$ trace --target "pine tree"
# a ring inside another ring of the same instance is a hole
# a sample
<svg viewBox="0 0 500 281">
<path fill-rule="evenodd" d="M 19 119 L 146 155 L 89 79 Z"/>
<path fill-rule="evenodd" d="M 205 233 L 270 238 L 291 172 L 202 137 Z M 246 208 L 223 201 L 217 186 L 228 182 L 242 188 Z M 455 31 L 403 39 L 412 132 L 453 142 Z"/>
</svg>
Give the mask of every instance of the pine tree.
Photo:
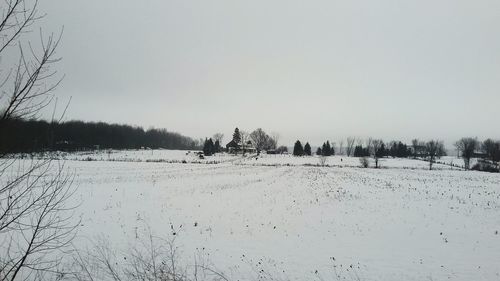
<svg viewBox="0 0 500 281">
<path fill-rule="evenodd" d="M 318 146 L 316 153 L 316 155 L 321 156 L 322 156 L 322 149 L 319 147 Z"/>
<path fill-rule="evenodd" d="M 215 152 L 215 146 L 212 139 L 211 138 L 209 139 L 205 139 L 205 140 L 203 148 L 203 152 L 205 156 L 210 156 L 214 154 Z"/>
<path fill-rule="evenodd" d="M 385 145 L 386 144 L 382 143 L 379 149 L 375 152 L 377 157 L 377 158 L 381 158 L 386 156 L 387 152 L 386 151 Z"/>
<path fill-rule="evenodd" d="M 216 148 L 212 139 L 210 138 L 208 141 L 208 146 L 210 151 L 210 155 L 211 155 L 215 154 L 216 150 Z"/>
<path fill-rule="evenodd" d="M 205 139 L 203 147 L 203 152 L 205 156 L 210 156 L 211 154 L 211 150 L 209 144 L 208 139 Z"/>
<path fill-rule="evenodd" d="M 331 156 L 332 154 L 332 149 L 328 140 L 327 142 L 323 144 L 322 149 L 322 155 L 325 156 Z"/>
<path fill-rule="evenodd" d="M 363 157 L 364 155 L 362 146 L 359 145 L 355 147 L 354 152 L 354 157 Z"/>
<path fill-rule="evenodd" d="M 304 154 L 310 156 L 311 156 L 311 147 L 309 143 L 307 141 L 304 147 Z"/>
<path fill-rule="evenodd" d="M 215 149 L 215 153 L 220 153 L 222 149 L 221 150 L 221 146 L 219 140 L 216 140 L 214 144 Z"/>
<path fill-rule="evenodd" d="M 293 155 L 296 156 L 303 156 L 304 154 L 304 149 L 300 141 L 298 140 L 297 140 L 294 146 Z"/>
<path fill-rule="evenodd" d="M 235 128 L 233 135 L 233 140 L 236 144 L 240 144 L 241 140 L 241 137 L 240 132 L 238 128 Z"/>
</svg>

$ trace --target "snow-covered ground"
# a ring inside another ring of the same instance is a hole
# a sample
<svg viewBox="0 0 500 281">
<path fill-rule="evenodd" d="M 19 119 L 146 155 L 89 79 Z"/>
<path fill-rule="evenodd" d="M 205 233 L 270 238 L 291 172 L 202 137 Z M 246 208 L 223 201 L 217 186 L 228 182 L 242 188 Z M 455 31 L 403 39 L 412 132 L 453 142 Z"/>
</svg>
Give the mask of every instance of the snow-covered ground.
<svg viewBox="0 0 500 281">
<path fill-rule="evenodd" d="M 151 162 L 190 163 L 219 163 L 241 158 L 234 155 L 224 154 L 219 154 L 201 159 L 197 154 L 198 151 L 168 150 L 161 149 L 157 150 L 146 150 L 104 150 L 88 151 L 68 153 L 69 152 L 53 152 L 42 154 L 34 154 L 33 157 L 38 159 L 42 158 L 45 159 L 49 158 L 65 160 L 86 161 L 109 161 L 132 162 Z M 28 158 L 32 157 L 32 155 L 24 154 L 23 157 Z M 19 157 L 19 155 L 15 155 L 15 157 Z"/>
<path fill-rule="evenodd" d="M 207 254 L 212 262 L 233 280 L 246 280 L 270 273 L 275 279 L 310 280 L 338 280 L 336 273 L 346 280 L 404 280 L 500 280 L 500 174 L 465 171 L 445 165 L 434 164 L 438 170 L 428 171 L 426 161 L 406 159 L 383 159 L 380 164 L 387 169 L 362 169 L 357 158 L 334 156 L 327 160 L 328 167 L 318 167 L 318 158 L 269 155 L 246 157 L 225 155 L 208 157 L 204 160 L 214 164 L 199 164 L 195 155 L 180 151 L 157 150 L 153 151 L 115 151 L 111 153 L 71 154 L 58 155 L 76 175 L 73 185 L 78 188 L 74 198 L 80 204 L 78 211 L 82 219 L 77 244 L 104 234 L 117 244 L 129 242 L 141 237 L 141 230 L 148 224 L 156 235 L 175 239 L 187 261 L 197 250 Z M 452 157 L 441 160 L 462 164 Z M 76 161 L 89 158 L 100 161 Z"/>
<path fill-rule="evenodd" d="M 148 162 L 214 164 L 226 163 L 231 162 L 237 164 L 243 165 L 294 166 L 301 165 L 314 166 L 321 164 L 318 156 L 302 157 L 295 157 L 290 154 L 276 155 L 272 155 L 262 154 L 258 156 L 248 154 L 244 157 L 225 153 L 221 153 L 200 159 L 195 151 L 171 150 L 159 150 L 104 150 L 72 153 L 60 152 L 39 155 L 35 155 L 35 158 L 52 158 L 66 160 L 91 161 L 109 161 L 132 162 Z M 379 159 L 379 167 L 384 168 L 423 169 L 429 169 L 428 162 L 416 159 L 388 158 Z M 327 158 L 325 165 L 333 167 L 360 167 L 359 158 L 342 156 L 332 156 Z M 463 160 L 452 156 L 447 156 L 436 160 L 437 163 L 432 167 L 435 169 L 460 169 L 463 165 Z M 372 158 L 369 165 L 374 166 L 374 162 Z M 29 158 L 29 155 L 24 155 L 25 158 Z M 474 159 L 471 164 L 475 163 Z"/>
<path fill-rule="evenodd" d="M 257 157 L 248 157 L 241 161 L 236 162 L 246 165 L 283 165 L 287 166 L 294 165 L 298 165 L 315 166 L 320 164 L 320 157 L 316 156 L 302 157 L 296 157 L 290 154 L 282 155 L 268 155 L 264 154 Z M 418 159 L 390 158 L 379 159 L 379 167 L 384 168 L 415 169 L 429 169 L 429 163 Z M 360 167 L 360 163 L 359 158 L 342 156 L 331 156 L 326 158 L 325 166 L 333 167 Z M 463 161 L 454 157 L 444 157 L 437 160 L 432 169 L 461 169 L 458 167 L 454 167 L 452 163 L 459 166 L 463 165 Z M 373 159 L 369 159 L 370 163 L 370 166 L 374 166 L 375 164 Z"/>
</svg>

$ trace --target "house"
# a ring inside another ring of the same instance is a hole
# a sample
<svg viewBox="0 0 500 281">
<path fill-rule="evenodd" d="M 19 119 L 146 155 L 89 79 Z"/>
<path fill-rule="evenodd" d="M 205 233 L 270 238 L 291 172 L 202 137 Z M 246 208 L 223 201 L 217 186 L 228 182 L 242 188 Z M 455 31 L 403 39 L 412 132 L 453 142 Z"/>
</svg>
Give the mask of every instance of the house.
<svg viewBox="0 0 500 281">
<path fill-rule="evenodd" d="M 257 151 L 257 150 L 253 145 L 251 141 L 247 141 L 246 143 L 242 145 L 241 150 L 242 148 L 243 153 L 256 153 Z"/>
<path fill-rule="evenodd" d="M 475 150 L 472 157 L 475 158 L 479 158 L 486 159 L 488 158 L 488 154 L 484 152 L 479 150 Z"/>
<path fill-rule="evenodd" d="M 426 146 L 424 145 L 417 145 L 416 147 L 412 146 L 408 146 L 408 148 L 410 151 L 412 155 L 419 157 L 425 157 L 427 154 L 426 150 Z"/>
<path fill-rule="evenodd" d="M 237 143 L 233 140 L 232 140 L 227 144 L 226 145 L 226 151 L 229 153 L 236 153 L 240 152 L 245 153 L 255 153 L 256 151 L 256 149 L 251 142 L 252 141 L 247 141 L 245 144 Z"/>
<path fill-rule="evenodd" d="M 230 142 L 226 144 L 226 151 L 229 153 L 235 153 L 240 150 L 240 145 L 233 140 L 230 141 Z"/>
</svg>

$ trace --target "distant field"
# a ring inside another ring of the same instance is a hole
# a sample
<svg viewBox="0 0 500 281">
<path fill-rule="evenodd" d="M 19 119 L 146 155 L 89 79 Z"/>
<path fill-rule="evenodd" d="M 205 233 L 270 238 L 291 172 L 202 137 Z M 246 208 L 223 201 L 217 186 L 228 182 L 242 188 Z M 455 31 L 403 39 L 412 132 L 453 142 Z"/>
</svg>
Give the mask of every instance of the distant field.
<svg viewBox="0 0 500 281">
<path fill-rule="evenodd" d="M 357 158 L 335 156 L 328 159 L 327 164 L 333 167 L 317 167 L 318 158 L 271 155 L 244 158 L 240 156 L 220 155 L 200 160 L 195 154 L 184 151 L 114 151 L 110 153 L 60 154 L 55 158 L 67 160 L 65 165 L 76 174 L 74 185 L 78 188 L 74 199 L 81 204 L 78 211 L 82 219 L 77 242 L 83 245 L 90 239 L 103 234 L 119 245 L 124 245 L 141 236 L 141 231 L 148 224 L 157 235 L 175 238 L 187 263 L 196 251 L 206 253 L 213 263 L 231 277 L 243 280 L 271 273 L 278 280 L 288 278 L 295 280 L 359 280 L 406 280 L 500 280 L 500 175 L 462 170 L 446 165 L 435 164 L 436 171 L 427 171 L 428 162 L 409 159 L 383 159 L 380 164 L 387 169 L 361 169 Z M 448 157 L 438 161 L 462 165 L 459 159 Z M 204 165 L 198 162 L 217 164 Z"/>
<path fill-rule="evenodd" d="M 99 151 L 81 152 L 73 153 L 59 152 L 42 155 L 36 155 L 35 158 L 51 158 L 66 160 L 93 161 L 146 162 L 185 163 L 206 163 L 210 164 L 231 163 L 242 165 L 271 165 L 276 166 L 291 165 L 295 166 L 300 165 L 319 165 L 319 157 L 315 156 L 303 157 L 295 157 L 290 154 L 276 155 L 272 155 L 262 154 L 258 156 L 247 154 L 245 156 L 222 153 L 200 159 L 195 151 L 173 150 L 101 150 Z M 430 168 L 428 162 L 416 159 L 390 158 L 384 158 L 379 160 L 380 168 L 426 169 Z M 360 167 L 359 159 L 354 157 L 338 156 L 327 157 L 326 166 L 339 167 Z M 433 169 L 460 169 L 463 165 L 463 160 L 455 157 L 446 156 L 436 160 Z M 375 165 L 371 160 L 371 166 Z M 23 155 L 28 158 L 31 156 Z"/>
</svg>

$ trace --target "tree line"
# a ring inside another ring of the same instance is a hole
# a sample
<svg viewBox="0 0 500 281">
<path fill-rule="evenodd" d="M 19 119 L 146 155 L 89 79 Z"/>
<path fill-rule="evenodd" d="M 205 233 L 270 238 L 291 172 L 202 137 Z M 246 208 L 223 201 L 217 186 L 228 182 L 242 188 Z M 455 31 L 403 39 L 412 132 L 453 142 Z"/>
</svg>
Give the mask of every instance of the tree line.
<svg viewBox="0 0 500 281">
<path fill-rule="evenodd" d="M 333 142 L 327 141 L 318 147 L 315 154 L 321 156 L 331 156 L 336 154 L 336 146 L 338 150 L 338 154 L 362 158 L 366 158 L 370 157 L 374 159 L 375 167 L 379 168 L 379 159 L 386 157 L 401 158 L 417 158 L 425 160 L 429 162 L 429 169 L 432 170 L 433 166 L 437 159 L 447 154 L 443 141 L 433 139 L 426 141 L 422 141 L 418 139 L 413 139 L 410 144 L 406 144 L 401 141 L 395 140 L 388 142 L 378 139 L 368 138 L 364 140 L 359 138 L 352 137 L 348 137 L 344 145 L 343 139 L 338 146 Z M 500 160 L 500 141 L 497 140 L 487 139 L 482 142 L 478 141 L 477 138 L 465 137 L 455 143 L 455 147 L 459 156 L 464 160 L 464 167 L 466 170 L 471 169 L 489 171 L 498 171 L 498 163 Z M 247 144 L 252 146 L 258 153 L 264 150 L 269 154 L 280 153 L 285 153 L 289 150 L 284 146 L 278 146 L 278 140 L 277 135 L 272 137 L 259 128 L 249 134 L 241 131 L 237 128 L 233 132 L 232 142 L 234 145 L 232 152 L 244 151 Z M 215 153 L 224 151 L 220 144 L 223 134 L 214 134 L 215 143 L 211 138 L 205 140 L 204 151 L 205 155 L 211 155 Z M 309 156 L 313 155 L 311 145 L 307 141 L 304 146 L 301 141 L 297 140 L 294 145 L 292 154 L 295 156 Z M 471 159 L 476 158 L 480 160 L 471 167 Z M 362 165 L 367 166 L 369 162 L 363 159 Z"/>
<path fill-rule="evenodd" d="M 380 139 L 369 138 L 365 140 L 348 136 L 345 147 L 343 140 L 338 147 L 340 153 L 349 156 L 364 158 L 360 160 L 362 166 L 367 167 L 369 163 L 366 158 L 373 158 L 377 169 L 379 166 L 379 159 L 384 157 L 403 158 L 419 158 L 428 161 L 431 170 L 437 158 L 447 155 L 443 141 L 433 139 L 426 141 L 422 141 L 418 139 L 413 139 L 410 146 L 400 141 L 391 141 L 387 143 Z M 457 151 L 457 156 L 462 158 L 464 162 L 464 168 L 467 170 L 471 169 L 484 171 L 499 172 L 498 163 L 500 160 L 500 140 L 487 139 L 481 142 L 477 138 L 465 137 L 459 140 L 454 144 Z M 307 142 L 303 147 L 301 142 L 298 140 L 294 143 L 293 156 L 311 156 L 311 145 Z M 317 148 L 316 155 L 325 156 L 335 155 L 335 143 L 330 144 L 328 140 L 321 146 Z M 471 159 L 476 157 L 478 160 L 471 168 Z"/>
<path fill-rule="evenodd" d="M 303 147 L 300 141 L 301 140 L 297 140 L 294 145 L 293 154 L 295 156 L 311 156 L 312 154 L 312 150 L 311 145 L 307 142 Z M 335 155 L 335 149 L 332 145 L 331 146 L 329 141 L 325 141 L 322 146 L 317 148 L 316 153 L 316 155 L 325 156 L 331 156 Z"/>
<path fill-rule="evenodd" d="M 175 132 L 170 132 L 165 129 L 151 129 L 145 130 L 141 127 L 136 127 L 128 125 L 110 124 L 102 122 L 87 122 L 79 121 L 57 122 L 49 122 L 42 120 L 31 120 L 13 119 L 11 120 L 4 120 L 2 126 L 4 132 L 9 132 L 0 134 L 0 151 L 9 153 L 51 151 L 56 150 L 70 151 L 94 149 L 132 149 L 149 148 L 156 149 L 160 148 L 169 149 L 199 149 L 199 142 Z"/>
</svg>

